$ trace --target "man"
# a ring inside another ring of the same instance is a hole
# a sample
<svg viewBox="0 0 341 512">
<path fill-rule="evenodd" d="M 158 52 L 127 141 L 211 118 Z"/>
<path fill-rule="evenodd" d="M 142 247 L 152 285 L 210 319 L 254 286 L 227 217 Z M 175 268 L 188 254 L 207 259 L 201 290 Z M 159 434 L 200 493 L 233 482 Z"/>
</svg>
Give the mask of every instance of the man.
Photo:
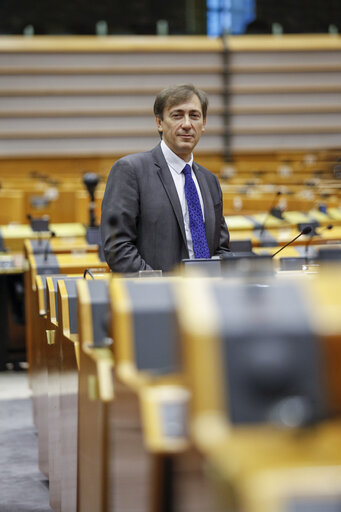
<svg viewBox="0 0 341 512">
<path fill-rule="evenodd" d="M 160 144 L 150 151 L 126 156 L 116 162 L 109 175 L 102 204 L 101 229 L 102 242 L 106 260 L 113 271 L 121 273 L 134 273 L 140 270 L 161 270 L 165 272 L 172 270 L 185 258 L 221 256 L 229 252 L 229 233 L 222 213 L 222 193 L 218 180 L 214 174 L 194 162 L 192 153 L 205 128 L 208 101 L 205 93 L 191 85 L 179 85 L 162 90 L 155 99 L 154 110 L 157 128 L 162 139 Z"/>
</svg>

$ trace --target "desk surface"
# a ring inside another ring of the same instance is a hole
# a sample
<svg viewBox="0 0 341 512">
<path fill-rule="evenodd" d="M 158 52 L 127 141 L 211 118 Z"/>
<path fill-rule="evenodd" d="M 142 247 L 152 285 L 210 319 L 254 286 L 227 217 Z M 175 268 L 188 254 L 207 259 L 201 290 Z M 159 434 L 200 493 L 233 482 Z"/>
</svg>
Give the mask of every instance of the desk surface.
<svg viewBox="0 0 341 512">
<path fill-rule="evenodd" d="M 22 253 L 18 253 L 10 254 L 4 253 L 0 253 L 0 275 L 9 274 L 16 274 L 23 273 L 26 267 L 25 263 L 25 259 Z"/>
<path fill-rule="evenodd" d="M 329 208 L 327 213 L 323 213 L 318 210 L 312 210 L 308 213 L 304 213 L 297 211 L 283 212 L 283 219 L 279 219 L 271 215 L 266 212 L 258 213 L 251 215 L 237 215 L 225 216 L 226 222 L 229 229 L 232 232 L 236 230 L 250 230 L 262 227 L 265 221 L 267 229 L 276 228 L 285 228 L 297 226 L 298 223 L 307 223 L 315 221 L 319 222 L 320 226 L 326 226 L 330 224 L 337 226 L 341 226 L 341 208 Z"/>
<path fill-rule="evenodd" d="M 4 239 L 19 238 L 25 239 L 26 238 L 37 238 L 41 237 L 45 238 L 49 236 L 51 231 L 55 233 L 57 237 L 76 237 L 85 236 L 86 232 L 86 229 L 84 225 L 80 223 L 59 223 L 53 224 L 53 223 L 49 225 L 50 231 L 48 232 L 42 232 L 40 233 L 32 230 L 30 225 L 20 224 L 13 224 L 0 226 L 0 233 Z"/>
<path fill-rule="evenodd" d="M 37 232 L 32 230 L 30 224 L 13 224 L 0 226 L 0 239 L 2 239 L 4 245 L 8 250 L 18 252 L 23 250 L 24 239 L 48 239 L 53 231 L 60 240 L 70 241 L 80 237 L 85 238 L 86 234 L 86 227 L 80 223 L 53 223 L 49 225 L 50 231 L 42 232 Z"/>
</svg>

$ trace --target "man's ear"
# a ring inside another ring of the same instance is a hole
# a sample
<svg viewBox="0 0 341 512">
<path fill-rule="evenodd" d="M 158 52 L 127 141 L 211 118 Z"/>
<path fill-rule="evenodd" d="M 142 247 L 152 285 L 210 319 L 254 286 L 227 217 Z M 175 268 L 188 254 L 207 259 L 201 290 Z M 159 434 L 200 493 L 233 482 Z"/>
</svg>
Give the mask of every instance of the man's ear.
<svg viewBox="0 0 341 512">
<path fill-rule="evenodd" d="M 160 117 L 156 116 L 155 119 L 158 131 L 161 134 L 163 132 L 162 125 L 162 121 Z"/>
<path fill-rule="evenodd" d="M 206 123 L 206 116 L 203 120 L 203 124 L 202 131 L 203 133 L 205 131 Z"/>
</svg>

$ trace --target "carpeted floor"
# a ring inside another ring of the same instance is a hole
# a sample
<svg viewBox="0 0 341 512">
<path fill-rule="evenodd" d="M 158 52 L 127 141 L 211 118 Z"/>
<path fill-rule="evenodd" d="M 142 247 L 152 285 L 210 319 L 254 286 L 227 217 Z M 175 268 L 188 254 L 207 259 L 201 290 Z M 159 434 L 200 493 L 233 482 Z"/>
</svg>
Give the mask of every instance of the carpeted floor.
<svg viewBox="0 0 341 512">
<path fill-rule="evenodd" d="M 38 458 L 37 433 L 32 421 L 32 407 L 30 398 L 23 398 L 5 399 L 1 396 L 0 403 L 0 512 L 52 512 L 49 503 L 48 482 L 38 469 Z"/>
</svg>

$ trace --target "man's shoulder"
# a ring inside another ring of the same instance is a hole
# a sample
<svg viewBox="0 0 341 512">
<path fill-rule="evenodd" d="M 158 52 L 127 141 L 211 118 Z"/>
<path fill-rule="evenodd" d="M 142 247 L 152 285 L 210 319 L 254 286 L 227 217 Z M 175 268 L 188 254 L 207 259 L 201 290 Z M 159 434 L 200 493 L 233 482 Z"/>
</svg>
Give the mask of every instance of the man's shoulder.
<svg viewBox="0 0 341 512">
<path fill-rule="evenodd" d="M 124 162 L 134 163 L 150 159 L 151 157 L 151 150 L 148 151 L 135 153 L 129 154 L 121 158 L 120 161 L 126 161 Z"/>
<path fill-rule="evenodd" d="M 118 160 L 117 160 L 115 164 L 126 164 L 134 166 L 143 164 L 145 162 L 149 162 L 154 159 L 154 154 L 158 147 L 157 145 L 156 147 L 150 150 L 142 152 L 132 153 L 124 156 Z"/>
</svg>

